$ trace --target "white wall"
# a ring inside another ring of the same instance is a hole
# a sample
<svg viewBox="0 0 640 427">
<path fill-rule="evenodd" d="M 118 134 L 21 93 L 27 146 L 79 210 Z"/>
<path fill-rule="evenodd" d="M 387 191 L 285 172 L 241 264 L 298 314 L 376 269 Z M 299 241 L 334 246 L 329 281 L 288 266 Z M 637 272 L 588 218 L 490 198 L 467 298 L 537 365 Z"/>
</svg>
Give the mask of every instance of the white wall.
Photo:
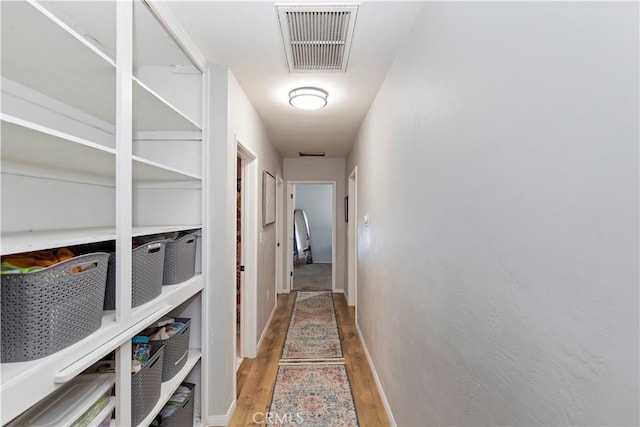
<svg viewBox="0 0 640 427">
<path fill-rule="evenodd" d="M 209 164 L 206 180 L 209 190 L 209 208 L 205 223 L 211 230 L 212 252 L 204 255 L 209 265 L 210 279 L 204 294 L 209 300 L 211 310 L 204 315 L 208 323 L 206 331 L 209 340 L 211 360 L 207 375 L 211 392 L 207 403 L 213 420 L 223 420 L 235 399 L 233 386 L 235 379 L 235 363 L 234 328 L 236 312 L 235 297 L 236 217 L 236 139 L 253 152 L 257 158 L 260 184 L 263 169 L 275 175 L 282 175 L 281 159 L 266 136 L 263 124 L 230 71 L 224 67 L 212 67 L 209 71 L 209 90 L 211 97 L 209 136 L 209 145 L 205 155 Z M 275 224 L 261 228 L 262 220 L 258 214 L 258 229 L 263 231 L 263 239 L 258 248 L 257 335 L 259 339 L 275 303 Z M 261 185 L 258 185 L 257 204 L 261 206 Z M 267 299 L 267 288 L 271 290 Z"/>
<path fill-rule="evenodd" d="M 305 210 L 308 218 L 311 240 L 312 258 L 314 263 L 332 263 L 332 227 L 333 217 L 332 200 L 333 196 L 332 186 L 328 184 L 298 184 L 295 188 L 295 197 L 296 209 L 300 209 Z"/>
<path fill-rule="evenodd" d="M 482 2 L 428 2 L 424 6 L 362 126 L 347 163 L 347 172 L 358 166 L 359 247 L 357 320 L 398 425 L 639 425 L 638 282 L 638 3 Z M 367 213 L 371 221 L 366 227 L 362 220 Z"/>
<path fill-rule="evenodd" d="M 237 138 L 238 142 L 250 150 L 257 156 L 258 168 L 257 204 L 258 216 L 258 229 L 262 236 L 258 241 L 257 302 L 257 321 L 256 328 L 258 340 L 266 327 L 270 315 L 276 304 L 275 273 L 276 227 L 275 223 L 263 226 L 262 216 L 262 181 L 263 171 L 268 171 L 274 176 L 283 176 L 282 167 L 282 159 L 267 136 L 263 122 L 256 112 L 233 74 L 229 72 L 229 111 L 230 119 L 229 138 Z"/>
<path fill-rule="evenodd" d="M 336 181 L 336 196 L 337 200 L 335 204 L 336 214 L 336 264 L 333 268 L 335 269 L 335 290 L 341 293 L 344 289 L 346 266 L 346 254 L 345 250 L 346 240 L 346 225 L 344 221 L 344 208 L 342 200 L 346 194 L 345 183 L 345 159 L 323 158 L 284 158 L 283 163 L 284 177 L 285 181 Z M 284 271 L 286 276 L 287 272 L 286 257 L 284 257 Z M 283 241 L 286 241 L 286 234 L 283 234 Z"/>
</svg>

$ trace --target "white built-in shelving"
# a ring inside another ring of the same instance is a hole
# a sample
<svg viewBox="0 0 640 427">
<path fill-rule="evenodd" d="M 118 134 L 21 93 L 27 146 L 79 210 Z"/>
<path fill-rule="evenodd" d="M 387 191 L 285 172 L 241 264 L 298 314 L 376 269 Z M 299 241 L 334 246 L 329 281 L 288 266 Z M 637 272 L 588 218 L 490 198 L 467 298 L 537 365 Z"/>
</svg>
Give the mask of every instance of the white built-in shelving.
<svg viewBox="0 0 640 427">
<path fill-rule="evenodd" d="M 2 219 L 0 253 L 5 255 L 29 251 L 103 243 L 116 243 L 116 259 L 125 266 L 133 238 L 193 230 L 207 237 L 203 222 L 204 196 L 203 179 L 202 74 L 176 42 L 179 36 L 169 34 L 154 8 L 138 0 L 126 4 L 112 0 L 94 3 L 22 0 L 1 3 L 2 106 L 0 110 L 2 185 Z M 122 367 L 131 351 L 131 338 L 163 316 L 192 318 L 192 332 L 188 359 L 184 368 L 171 381 L 162 384 L 162 396 L 143 424 L 152 420 L 184 379 L 200 385 L 200 366 L 209 360 L 202 344 L 202 317 L 207 309 L 202 294 L 208 280 L 199 259 L 194 277 L 182 283 L 164 287 L 160 296 L 136 308 L 125 307 L 120 303 L 131 290 L 130 272 L 119 273 L 117 310 L 103 312 L 102 326 L 88 337 L 50 356 L 32 361 L 0 364 L 0 424 L 4 425 L 82 373 L 95 362 L 115 351 Z M 113 425 L 130 425 L 130 370 L 125 367 L 116 372 L 118 393 L 111 399 L 104 416 L 115 408 L 116 418 Z M 132 81 L 130 98 L 116 80 L 124 76 Z M 132 27 L 117 31 L 130 13 Z M 118 125 L 133 130 L 130 136 L 118 134 Z M 130 115 L 116 121 L 119 111 L 131 111 Z M 199 421 L 200 402 L 196 402 L 196 425 Z M 202 252 L 203 239 L 198 239 L 198 257 Z M 131 70 L 123 70 L 119 62 L 132 65 Z"/>
</svg>

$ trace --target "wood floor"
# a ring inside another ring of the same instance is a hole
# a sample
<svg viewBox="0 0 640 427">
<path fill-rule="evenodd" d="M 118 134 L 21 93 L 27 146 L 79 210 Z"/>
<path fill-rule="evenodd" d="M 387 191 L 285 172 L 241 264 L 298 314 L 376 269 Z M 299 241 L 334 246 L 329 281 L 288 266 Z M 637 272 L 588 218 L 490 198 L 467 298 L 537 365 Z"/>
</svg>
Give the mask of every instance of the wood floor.
<svg viewBox="0 0 640 427">
<path fill-rule="evenodd" d="M 237 406 L 229 426 L 246 426 L 263 425 L 254 421 L 254 414 L 263 414 L 269 411 L 278 365 L 294 303 L 295 293 L 278 295 L 278 306 L 275 312 L 256 359 L 245 359 L 237 373 Z M 390 425 L 355 327 L 353 306 L 348 308 L 344 294 L 333 294 L 334 302 L 342 343 L 345 363 L 351 386 L 360 426 L 373 427 Z M 258 415 L 255 420 L 261 421 L 265 418 Z"/>
</svg>

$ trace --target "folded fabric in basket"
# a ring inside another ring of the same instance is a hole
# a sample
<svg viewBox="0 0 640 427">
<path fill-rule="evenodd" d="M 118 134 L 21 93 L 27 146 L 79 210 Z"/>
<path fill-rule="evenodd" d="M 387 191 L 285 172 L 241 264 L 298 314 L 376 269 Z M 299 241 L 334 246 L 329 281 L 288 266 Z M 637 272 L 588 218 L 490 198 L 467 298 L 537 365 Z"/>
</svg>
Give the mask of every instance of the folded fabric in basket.
<svg viewBox="0 0 640 427">
<path fill-rule="evenodd" d="M 36 251 L 18 254 L 9 255 L 2 258 L 2 265 L 1 274 L 10 274 L 27 273 L 39 270 L 56 264 L 65 261 L 74 257 L 73 252 L 66 248 L 60 248 L 55 251 Z"/>
<path fill-rule="evenodd" d="M 153 334 L 149 335 L 149 341 L 157 341 L 166 340 L 170 338 L 177 333 L 184 327 L 184 323 L 180 322 L 173 322 L 157 329 Z"/>
<path fill-rule="evenodd" d="M 167 403 L 160 413 L 161 417 L 167 417 L 172 415 L 176 410 L 180 408 L 190 395 L 190 389 L 185 386 L 180 386 L 172 396 Z"/>
</svg>

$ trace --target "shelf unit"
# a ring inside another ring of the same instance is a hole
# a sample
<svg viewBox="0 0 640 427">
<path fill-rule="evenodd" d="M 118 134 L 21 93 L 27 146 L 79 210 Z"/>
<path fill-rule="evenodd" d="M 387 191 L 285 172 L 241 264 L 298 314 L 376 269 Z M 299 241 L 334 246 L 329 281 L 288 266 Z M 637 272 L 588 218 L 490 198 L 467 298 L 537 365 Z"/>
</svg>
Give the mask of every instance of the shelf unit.
<svg viewBox="0 0 640 427">
<path fill-rule="evenodd" d="M 131 276 L 131 242 L 133 238 L 199 229 L 198 258 L 209 231 L 203 226 L 204 186 L 202 109 L 204 93 L 202 64 L 195 65 L 188 59 L 201 54 L 183 51 L 176 42 L 181 35 L 170 34 L 150 2 L 100 2 L 98 10 L 89 2 L 57 2 L 26 0 L 1 3 L 2 104 L 0 111 L 2 142 L 2 255 L 114 241 L 117 250 L 119 298 L 115 311 L 104 311 L 101 328 L 79 342 L 40 360 L 0 364 L 0 421 L 3 426 L 81 374 L 96 361 L 116 351 L 116 393 L 104 414 L 115 408 L 116 418 L 112 425 L 131 425 L 130 372 L 131 338 L 163 316 L 192 318 L 190 348 L 186 366 L 171 380 L 163 384 L 161 397 L 142 425 L 148 425 L 185 378 L 199 386 L 203 383 L 200 366 L 209 360 L 203 344 L 203 314 L 207 309 L 203 294 L 208 278 L 201 259 L 196 260 L 196 276 L 182 283 L 164 287 L 160 296 L 138 307 L 130 309 Z M 201 402 L 196 402 L 195 424 L 199 424 Z"/>
</svg>

